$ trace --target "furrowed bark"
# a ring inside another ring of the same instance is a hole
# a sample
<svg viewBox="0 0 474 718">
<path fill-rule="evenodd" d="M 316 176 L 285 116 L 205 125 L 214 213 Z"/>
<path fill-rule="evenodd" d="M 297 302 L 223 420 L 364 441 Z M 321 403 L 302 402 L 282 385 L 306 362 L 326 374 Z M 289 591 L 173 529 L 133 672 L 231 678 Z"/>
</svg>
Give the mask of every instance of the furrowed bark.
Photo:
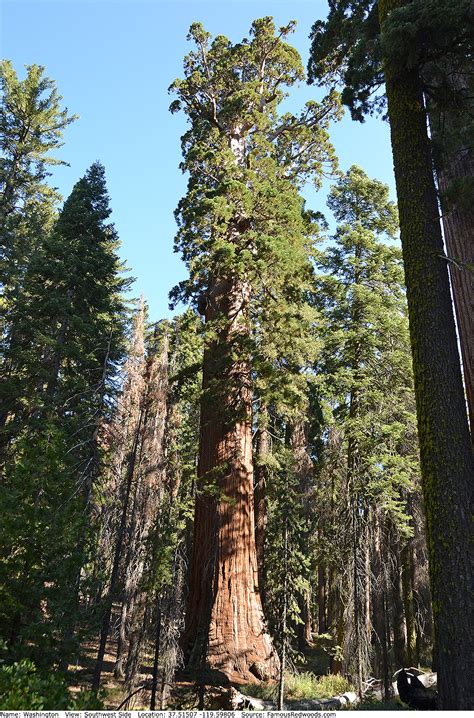
<svg viewBox="0 0 474 718">
<path fill-rule="evenodd" d="M 254 492 L 255 518 L 255 536 L 260 590 L 263 604 L 265 603 L 264 591 L 265 585 L 265 569 L 264 560 L 265 534 L 267 519 L 266 492 L 266 484 L 268 472 L 264 462 L 270 451 L 270 438 L 268 430 L 268 411 L 266 407 L 262 406 L 260 410 L 258 420 L 259 426 L 257 446 L 257 454 L 258 462 L 255 471 L 256 478 Z"/>
<path fill-rule="evenodd" d="M 438 150 L 433 154 L 438 182 L 442 212 L 443 227 L 450 272 L 459 338 L 471 433 L 474 442 L 474 229 L 474 211 L 465 198 L 452 196 L 457 192 L 456 184 L 474 177 L 474 158 L 471 146 L 462 145 L 453 150 L 446 148 L 446 136 L 459 133 L 460 108 L 456 106 L 449 110 L 445 109 L 440 110 L 428 100 L 428 106 L 431 135 Z M 469 79 L 466 75 L 443 63 L 442 68 L 449 77 L 449 82 L 452 87 L 453 96 L 460 93 L 466 97 L 470 97 Z M 438 80 L 435 75 L 431 81 L 436 85 Z"/>
<path fill-rule="evenodd" d="M 196 503 L 189 597 L 186 615 L 183 645 L 187 667 L 194 672 L 201 671 L 204 663 L 224 681 L 235 676 L 249 680 L 277 677 L 279 661 L 266 630 L 259 588 L 254 515 L 254 486 L 252 444 L 252 383 L 250 359 L 246 345 L 249 331 L 249 306 L 252 288 L 246 280 L 236 276 L 212 279 L 208 288 L 205 312 L 206 324 L 218 321 L 217 335 L 205 349 L 203 363 L 203 390 L 198 471 L 199 485 Z M 245 166 L 245 135 L 242 127 L 237 124 L 229 134 L 228 142 L 237 166 Z M 229 223 L 229 240 L 238 247 L 249 225 L 248 218 L 236 216 Z"/>
<path fill-rule="evenodd" d="M 385 76 L 407 291 L 417 410 L 423 492 L 425 502 L 438 669 L 440 709 L 469 709 L 474 707 L 471 684 L 474 667 L 473 601 L 472 586 L 474 562 L 472 516 L 474 463 L 471 447 L 447 269 L 441 232 L 421 81 L 416 71 L 400 70 L 386 57 Z M 392 10 L 405 4 L 402 0 L 379 0 L 379 15 L 382 28 Z"/>
<path fill-rule="evenodd" d="M 229 359 L 229 351 L 245 328 L 245 314 L 250 295 L 250 287 L 242 281 L 228 280 L 216 284 L 210 294 L 205 321 L 212 321 L 218 315 L 227 317 L 226 326 L 216 341 L 205 350 L 203 369 L 204 395 L 202 405 L 200 447 L 198 473 L 200 484 L 196 504 L 189 596 L 183 645 L 187 665 L 191 671 L 198 672 L 203 645 L 207 643 L 206 660 L 209 668 L 223 680 L 236 676 L 248 680 L 276 677 L 279 664 L 265 626 L 259 590 L 254 525 L 250 369 L 248 361 L 243 358 L 224 369 L 222 362 Z M 226 373 L 226 380 L 219 382 L 218 399 L 215 390 L 210 393 L 223 369 Z M 214 491 L 208 490 L 214 482 Z"/>
</svg>

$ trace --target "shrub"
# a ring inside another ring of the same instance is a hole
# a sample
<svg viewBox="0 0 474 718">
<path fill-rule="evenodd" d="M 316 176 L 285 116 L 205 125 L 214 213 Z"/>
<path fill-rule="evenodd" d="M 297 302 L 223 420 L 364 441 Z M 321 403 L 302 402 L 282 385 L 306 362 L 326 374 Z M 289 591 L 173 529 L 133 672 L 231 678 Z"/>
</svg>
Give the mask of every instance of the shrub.
<svg viewBox="0 0 474 718">
<path fill-rule="evenodd" d="M 52 673 L 46 676 L 39 674 L 37 668 L 33 662 L 27 658 L 9 665 L 0 665 L 0 710 L 72 710 L 101 709 L 103 705 L 101 700 L 95 695 L 86 691 L 82 691 L 74 696 L 70 693 L 64 680 L 60 675 Z"/>
</svg>

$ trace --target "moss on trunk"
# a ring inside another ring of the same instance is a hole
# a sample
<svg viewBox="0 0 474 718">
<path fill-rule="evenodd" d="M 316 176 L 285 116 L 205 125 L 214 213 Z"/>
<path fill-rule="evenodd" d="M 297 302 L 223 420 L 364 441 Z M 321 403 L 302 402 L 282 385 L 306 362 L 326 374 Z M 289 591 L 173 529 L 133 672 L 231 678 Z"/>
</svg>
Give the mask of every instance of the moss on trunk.
<svg viewBox="0 0 474 718">
<path fill-rule="evenodd" d="M 442 238 L 421 82 L 416 71 L 402 70 L 386 57 L 385 76 L 407 291 L 417 410 L 423 490 L 427 522 L 428 543 L 437 653 L 439 663 L 438 682 L 441 709 L 467 709 L 473 707 L 472 686 L 474 652 L 472 578 L 473 574 L 472 527 L 472 504 L 474 465 L 470 441 L 447 269 Z M 402 0 L 379 0 L 379 15 L 382 28 L 391 11 L 405 4 Z"/>
</svg>

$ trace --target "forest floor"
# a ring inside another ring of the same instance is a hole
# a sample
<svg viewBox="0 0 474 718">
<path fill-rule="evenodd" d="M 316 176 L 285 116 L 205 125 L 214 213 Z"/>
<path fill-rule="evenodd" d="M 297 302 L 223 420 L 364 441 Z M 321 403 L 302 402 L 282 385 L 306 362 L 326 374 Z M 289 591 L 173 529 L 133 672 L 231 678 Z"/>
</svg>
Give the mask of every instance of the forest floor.
<svg viewBox="0 0 474 718">
<path fill-rule="evenodd" d="M 286 710 L 314 710 L 313 702 L 341 694 L 354 688 L 341 676 L 328 674 L 330 657 L 327 646 L 323 639 L 307 649 L 295 659 L 292 673 L 287 677 L 285 706 Z M 101 681 L 100 697 L 106 710 L 116 710 L 120 707 L 124 710 L 149 710 L 151 694 L 150 687 L 152 656 L 146 657 L 136 683 L 138 691 L 127 700 L 129 693 L 122 680 L 115 677 L 113 673 L 117 648 L 117 639 L 112 639 L 107 642 Z M 69 685 L 72 693 L 90 689 L 91 681 L 98 649 L 98 638 L 87 640 L 82 644 L 80 655 L 76 663 L 69 666 Z M 176 681 L 170 691 L 167 708 L 171 710 L 197 710 L 197 697 L 195 684 L 185 681 Z M 276 703 L 277 685 L 273 682 L 259 685 L 237 686 L 238 690 L 244 694 L 271 703 Z M 403 706 L 396 700 L 385 702 L 369 698 L 362 703 L 351 707 L 366 710 L 401 710 Z M 213 709 L 211 704 L 205 709 Z M 219 701 L 218 695 L 213 699 Z M 158 701 L 157 709 L 161 708 Z M 209 698 L 213 702 L 211 694 Z"/>
<path fill-rule="evenodd" d="M 117 641 L 115 637 L 107 641 L 101 678 L 101 687 L 99 695 L 104 704 L 106 710 L 117 710 L 127 697 L 128 693 L 123 680 L 116 678 L 113 673 L 116 659 L 117 647 Z M 82 643 L 78 659 L 74 664 L 70 664 L 68 668 L 68 683 L 72 693 L 76 693 L 82 690 L 90 690 L 91 683 L 99 646 L 99 638 L 97 636 Z M 150 690 L 145 690 L 136 694 L 123 708 L 129 710 L 148 710 L 150 705 Z M 136 685 L 139 686 L 151 678 L 152 668 L 142 664 Z M 150 657 L 150 665 L 153 658 Z"/>
</svg>

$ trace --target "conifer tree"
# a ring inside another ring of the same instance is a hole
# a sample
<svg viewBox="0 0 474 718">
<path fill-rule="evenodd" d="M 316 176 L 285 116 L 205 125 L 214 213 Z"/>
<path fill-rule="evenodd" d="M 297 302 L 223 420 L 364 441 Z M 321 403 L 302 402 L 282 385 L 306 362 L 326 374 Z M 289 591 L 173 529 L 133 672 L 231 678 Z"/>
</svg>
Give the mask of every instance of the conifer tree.
<svg viewBox="0 0 474 718">
<path fill-rule="evenodd" d="M 345 638 L 348 665 L 360 690 L 370 668 L 371 617 L 370 612 L 370 533 L 376 508 L 398 526 L 402 534 L 410 531 L 403 493 L 413 491 L 417 473 L 417 443 L 415 439 L 414 406 L 401 256 L 397 247 L 379 241 L 384 238 L 393 238 L 397 229 L 396 207 L 388 200 L 388 188 L 376 180 L 370 180 L 360 168 L 353 166 L 331 190 L 328 204 L 339 223 L 331 246 L 320 255 L 319 262 L 325 272 L 318 278 L 316 298 L 321 312 L 321 329 L 324 342 L 317 368 L 323 392 L 332 409 L 337 428 L 341 431 L 345 449 L 344 482 L 347 504 L 343 508 L 350 531 L 344 531 L 347 538 L 347 559 L 352 571 L 347 575 L 352 594 L 348 598 L 353 612 L 348 618 L 350 631 Z"/>
<path fill-rule="evenodd" d="M 250 38 L 234 46 L 223 35 L 212 40 L 199 24 L 191 25 L 190 36 L 197 48 L 185 58 L 185 77 L 172 83 L 178 97 L 171 110 L 184 109 L 191 125 L 183 138 L 183 170 L 190 172 L 188 192 L 176 211 L 179 227 L 176 243 L 190 271 L 190 277 L 172 296 L 193 301 L 205 317 L 206 333 L 204 357 L 198 494 L 196 504 L 193 552 L 184 644 L 188 665 L 195 670 L 207 660 L 211 667 L 226 674 L 250 678 L 276 675 L 277 662 L 263 619 L 257 574 L 253 510 L 252 419 L 252 324 L 261 319 L 262 297 L 273 298 L 280 315 L 280 335 L 288 332 L 293 312 L 285 307 L 302 302 L 303 289 L 311 273 L 302 200 L 297 189 L 309 178 L 319 185 L 323 171 L 334 168 L 334 156 L 326 134 L 329 120 L 338 116 L 337 98 L 332 94 L 321 103 L 309 102 L 298 117 L 288 113 L 279 117 L 277 109 L 287 88 L 304 76 L 299 56 L 285 41 L 294 23 L 276 32 L 270 17 L 253 22 Z"/>
<path fill-rule="evenodd" d="M 463 368 L 469 411 L 473 414 L 473 332 L 470 324 L 474 299 L 471 265 L 472 259 L 469 212 L 472 205 L 471 150 L 473 131 L 470 68 L 474 42 L 472 9 L 468 0 L 417 0 L 399 3 L 390 8 L 390 14 L 381 32 L 377 3 L 372 0 L 352 2 L 331 3 L 327 22 L 317 21 L 312 30 L 312 49 L 309 65 L 309 75 L 314 81 L 324 76 L 339 80 L 343 84 L 342 99 L 349 107 L 353 119 L 362 120 L 364 115 L 386 110 L 386 93 L 380 92 L 384 84 L 383 58 L 389 56 L 397 74 L 400 70 L 417 73 L 428 112 L 433 153 L 443 214 L 443 224 L 448 262 L 453 289 L 463 363 Z"/>
<path fill-rule="evenodd" d="M 35 192 L 44 198 L 54 192 L 43 183 L 48 174 L 46 167 L 65 163 L 52 157 L 49 153 L 62 145 L 61 141 L 63 130 L 77 117 L 68 115 L 67 109 L 61 109 L 62 97 L 58 94 L 55 82 L 44 76 L 44 67 L 36 65 L 27 66 L 27 76 L 23 81 L 19 80 L 11 62 L 4 59 L 0 66 L 0 80 L 2 95 L 0 110 L 0 126 L 2 157 L 0 177 L 0 228 L 4 231 L 7 217 L 24 205 L 26 201 Z"/>
<path fill-rule="evenodd" d="M 1 345 L 0 354 L 2 377 L 8 376 L 15 371 L 15 356 L 10 347 L 17 329 L 14 325 L 14 315 L 17 302 L 28 289 L 25 285 L 25 274 L 30 260 L 50 232 L 57 217 L 59 194 L 47 184 L 48 166 L 66 163 L 55 158 L 50 153 L 62 145 L 61 139 L 64 129 L 77 118 L 68 115 L 67 109 L 61 109 L 61 98 L 58 93 L 54 81 L 44 76 L 44 68 L 36 65 L 28 66 L 26 78 L 22 81 L 18 77 L 10 61 L 3 60 L 0 65 L 0 150 L 0 282 L 2 289 Z M 11 412 L 10 397 L 8 393 L 3 395 L 0 407 L 0 428 L 4 426 Z"/>
<path fill-rule="evenodd" d="M 60 642 L 64 657 L 72 650 L 72 632 L 77 616 L 80 573 L 89 549 L 89 530 L 93 489 L 101 468 L 102 455 L 100 433 L 114 390 L 114 379 L 123 350 L 123 335 L 126 310 L 122 294 L 129 282 L 121 277 L 121 264 L 116 254 L 117 238 L 114 228 L 105 222 L 110 214 L 103 167 L 96 163 L 75 186 L 51 234 L 29 263 L 27 274 L 28 292 L 23 293 L 12 314 L 15 330 L 8 348 L 8 358 L 14 370 L 4 378 L 2 395 L 10 399 L 7 443 L 2 486 L 2 523 L 5 528 L 5 541 L 2 547 L 2 584 L 6 591 L 1 633 L 18 653 L 36 651 L 40 661 L 57 660 Z"/>
<path fill-rule="evenodd" d="M 440 225 L 420 65 L 400 58 L 397 18 L 413 4 L 401 0 L 333 3 L 327 24 L 319 23 L 314 28 L 312 77 L 331 84 L 341 75 L 346 87 L 345 97 L 354 109 L 353 114 L 360 119 L 371 105 L 370 98 L 374 82 L 385 85 L 396 181 L 411 337 L 423 485 L 430 555 L 430 572 L 439 676 L 440 706 L 447 709 L 472 707 L 472 696 L 465 672 L 458 672 L 459 662 L 472 668 L 473 642 L 467 638 L 467 624 L 472 621 L 474 606 L 471 589 L 473 573 L 472 524 L 469 517 L 472 512 L 474 460 L 471 447 L 449 284 Z M 466 25 L 466 3 L 449 3 L 458 21 L 447 26 L 455 34 Z M 442 34 L 432 37 L 434 47 Z M 378 96 L 375 101 L 383 102 L 385 98 Z M 415 53 L 420 46 L 413 42 Z"/>
</svg>

